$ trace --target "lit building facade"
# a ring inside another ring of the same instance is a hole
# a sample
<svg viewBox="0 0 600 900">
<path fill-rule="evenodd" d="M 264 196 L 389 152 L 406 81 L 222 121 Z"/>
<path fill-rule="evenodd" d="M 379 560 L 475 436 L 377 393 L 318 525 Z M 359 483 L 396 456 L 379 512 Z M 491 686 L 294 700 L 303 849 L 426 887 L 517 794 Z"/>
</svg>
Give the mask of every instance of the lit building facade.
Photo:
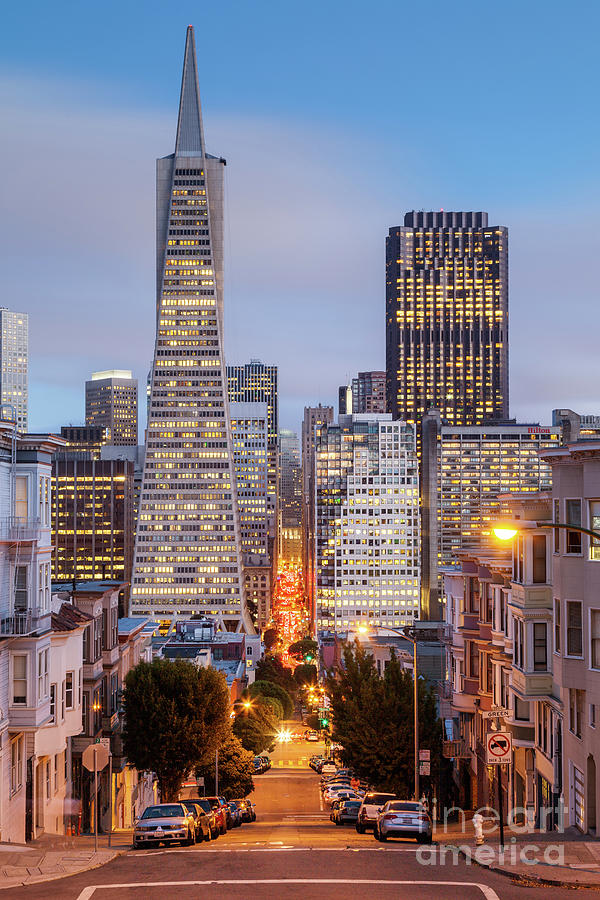
<svg viewBox="0 0 600 900">
<path fill-rule="evenodd" d="M 422 495 L 422 612 L 425 619 L 440 620 L 443 616 L 441 605 L 442 590 L 441 569 L 456 564 L 461 552 L 477 553 L 489 538 L 491 523 L 500 515 L 502 508 L 501 495 L 509 493 L 526 493 L 549 489 L 551 482 L 550 467 L 539 457 L 539 451 L 560 445 L 561 427 L 508 423 L 461 427 L 442 423 L 439 411 L 429 411 L 422 421 L 421 487 Z"/>
<path fill-rule="evenodd" d="M 419 534 L 419 496 L 415 425 L 396 421 L 388 414 L 359 414 L 339 417 L 339 422 L 322 426 L 317 432 L 316 466 L 316 630 L 341 631 L 353 627 L 386 625 L 397 628 L 411 623 L 419 616 L 420 593 Z"/>
<path fill-rule="evenodd" d="M 440 409 L 443 421 L 459 425 L 479 424 L 490 419 L 507 419 L 509 414 L 508 349 L 508 233 L 505 227 L 488 225 L 488 214 L 483 212 L 413 212 L 405 214 L 404 225 L 390 228 L 386 243 L 386 360 L 388 409 L 396 418 L 418 423 L 430 408 Z"/>
<path fill-rule="evenodd" d="M 333 422 L 334 416 L 333 407 L 319 405 L 315 407 L 305 407 L 304 412 L 301 437 L 302 467 L 302 560 L 306 599 L 311 623 L 314 622 L 315 614 L 315 507 L 316 485 L 316 448 L 317 432 L 322 426 Z"/>
<path fill-rule="evenodd" d="M 104 426 L 108 431 L 108 443 L 115 445 L 137 446 L 138 438 L 138 381 L 132 377 L 131 371 L 123 370 L 109 370 L 101 372 L 95 372 L 85 386 L 85 410 L 86 424 Z"/>
<path fill-rule="evenodd" d="M 285 429 L 279 432 L 279 492 L 278 499 L 279 521 L 279 554 L 283 559 L 291 561 L 299 561 L 302 553 L 302 538 L 301 534 L 302 518 L 302 485 L 300 443 L 297 434 L 289 430 Z"/>
<path fill-rule="evenodd" d="M 271 570 L 269 552 L 269 530 L 267 496 L 267 455 L 268 411 L 265 403 L 229 403 L 231 424 L 243 562 L 244 585 L 247 606 L 257 628 L 263 628 L 269 617 L 271 602 L 270 592 L 271 584 Z"/>
<path fill-rule="evenodd" d="M 54 457 L 52 469 L 53 484 L 52 501 L 52 576 L 54 581 L 65 582 L 111 579 L 129 581 L 133 556 L 134 520 L 134 464 L 127 460 L 100 460 L 82 458 L 83 454 L 63 454 Z"/>
<path fill-rule="evenodd" d="M 66 442 L 65 453 L 82 453 L 89 454 L 90 458 L 99 459 L 101 452 L 101 448 L 109 443 L 109 427 L 101 425 L 80 425 L 76 426 L 70 425 L 61 427 L 61 436 Z"/>
<path fill-rule="evenodd" d="M 275 537 L 275 519 L 278 487 L 277 478 L 278 400 L 278 366 L 266 365 L 259 360 L 252 360 L 247 364 L 226 366 L 229 402 L 242 403 L 263 403 L 267 405 L 268 423 L 267 441 L 268 481 L 268 500 L 271 522 L 272 536 Z"/>
<path fill-rule="evenodd" d="M 357 377 L 352 379 L 352 413 L 386 413 L 386 371 L 368 371 L 366 372 L 359 372 Z"/>
<path fill-rule="evenodd" d="M 187 30 L 175 153 L 157 161 L 157 326 L 144 471 L 137 530 L 132 583 L 132 613 L 157 615 L 169 621 L 195 613 L 214 613 L 228 629 L 254 629 L 245 604 L 242 576 L 242 555 L 235 489 L 235 477 L 223 352 L 223 180 L 225 160 L 205 153 L 193 27 Z"/>
<path fill-rule="evenodd" d="M 28 314 L 20 313 L 1 307 L 0 312 L 0 405 L 13 408 L 11 413 L 7 408 L 1 412 L 0 417 L 7 419 L 11 416 L 16 417 L 18 432 L 25 433 L 28 428 Z"/>
</svg>

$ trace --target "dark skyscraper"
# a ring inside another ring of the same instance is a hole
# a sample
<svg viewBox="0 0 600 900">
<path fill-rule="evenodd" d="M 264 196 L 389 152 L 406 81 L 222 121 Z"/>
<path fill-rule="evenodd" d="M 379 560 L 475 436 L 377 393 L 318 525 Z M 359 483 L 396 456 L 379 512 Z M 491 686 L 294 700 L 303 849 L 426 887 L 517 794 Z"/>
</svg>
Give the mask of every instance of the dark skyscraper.
<svg viewBox="0 0 600 900">
<path fill-rule="evenodd" d="M 386 243 L 386 349 L 387 405 L 394 418 L 418 423 L 429 409 L 437 408 L 444 422 L 459 425 L 476 425 L 488 420 L 508 418 L 508 235 L 506 227 L 489 225 L 486 212 L 413 212 L 405 214 L 404 225 L 391 228 Z"/>
</svg>

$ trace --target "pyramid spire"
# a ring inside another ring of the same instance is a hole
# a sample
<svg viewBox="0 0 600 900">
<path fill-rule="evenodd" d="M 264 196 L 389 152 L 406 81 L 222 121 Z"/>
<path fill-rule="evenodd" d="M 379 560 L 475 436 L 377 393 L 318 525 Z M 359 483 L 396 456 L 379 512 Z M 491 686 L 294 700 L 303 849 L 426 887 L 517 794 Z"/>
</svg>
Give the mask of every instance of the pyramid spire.
<svg viewBox="0 0 600 900">
<path fill-rule="evenodd" d="M 193 28 L 187 30 L 175 153 L 157 160 L 157 327 L 152 374 L 144 472 L 140 496 L 130 604 L 134 614 L 152 614 L 168 622 L 195 614 L 215 616 L 221 627 L 255 633 L 245 600 L 242 551 L 223 347 L 223 184 L 225 159 L 205 155 Z"/>
<path fill-rule="evenodd" d="M 199 88 L 194 33 L 193 26 L 189 25 L 187 29 L 181 88 L 175 152 L 175 156 L 204 155 L 204 141 Z"/>
</svg>

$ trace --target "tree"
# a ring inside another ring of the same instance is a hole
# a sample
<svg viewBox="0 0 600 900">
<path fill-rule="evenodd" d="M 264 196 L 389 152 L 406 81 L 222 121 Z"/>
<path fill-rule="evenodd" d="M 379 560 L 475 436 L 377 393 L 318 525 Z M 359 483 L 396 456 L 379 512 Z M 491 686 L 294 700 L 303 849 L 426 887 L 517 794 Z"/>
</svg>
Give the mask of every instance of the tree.
<svg viewBox="0 0 600 900">
<path fill-rule="evenodd" d="M 276 734 L 279 729 L 279 721 L 273 710 L 272 706 L 262 701 L 261 697 L 255 697 L 251 707 L 236 716 L 233 726 L 233 733 L 241 742 L 244 748 L 256 756 L 272 746 Z"/>
<path fill-rule="evenodd" d="M 316 684 L 318 680 L 318 675 L 316 666 L 312 664 L 299 664 L 294 671 L 294 677 L 299 687 L 305 684 Z"/>
<path fill-rule="evenodd" d="M 328 678 L 333 726 L 333 739 L 340 742 L 344 749 L 344 759 L 359 775 L 373 782 L 378 789 L 392 791 L 403 797 L 412 796 L 414 788 L 414 747 L 413 684 L 412 673 L 403 669 L 393 652 L 382 678 L 377 673 L 372 656 L 357 642 L 344 648 L 344 668 L 336 675 Z M 420 745 L 431 750 L 431 783 L 439 783 L 445 763 L 442 759 L 442 724 L 437 716 L 434 690 L 421 679 L 419 685 L 419 721 Z"/>
<path fill-rule="evenodd" d="M 310 663 L 317 659 L 318 650 L 318 646 L 317 642 L 310 638 L 306 637 L 291 644 L 288 649 L 289 654 L 295 659 L 308 663 Z"/>
<path fill-rule="evenodd" d="M 268 656 L 258 662 L 256 668 L 256 680 L 274 682 L 282 686 L 290 695 L 294 695 L 297 687 L 291 669 L 284 665 L 279 657 L 273 656 Z"/>
<path fill-rule="evenodd" d="M 266 681 L 259 679 L 249 686 L 248 691 L 251 698 L 262 697 L 273 697 L 279 700 L 282 706 L 284 719 L 289 719 L 293 715 L 294 709 L 294 703 L 292 698 L 285 688 L 273 681 Z"/>
<path fill-rule="evenodd" d="M 279 639 L 279 634 L 276 628 L 269 628 L 264 631 L 263 636 L 263 641 L 266 651 L 268 652 L 275 647 Z"/>
<path fill-rule="evenodd" d="M 238 738 L 231 734 L 219 749 L 219 791 L 226 799 L 241 798 L 245 797 L 255 789 L 252 776 L 253 768 L 253 753 L 245 750 Z M 215 790 L 215 758 L 197 769 L 196 775 L 204 778 L 206 794 L 211 795 Z"/>
<path fill-rule="evenodd" d="M 162 801 L 176 800 L 183 780 L 190 770 L 212 756 L 230 732 L 229 713 L 229 693 L 224 675 L 213 668 L 198 668 L 187 660 L 156 660 L 151 663 L 141 662 L 126 675 L 124 696 L 125 718 L 123 738 L 125 753 L 130 763 L 140 771 L 153 771 L 157 775 Z"/>
</svg>

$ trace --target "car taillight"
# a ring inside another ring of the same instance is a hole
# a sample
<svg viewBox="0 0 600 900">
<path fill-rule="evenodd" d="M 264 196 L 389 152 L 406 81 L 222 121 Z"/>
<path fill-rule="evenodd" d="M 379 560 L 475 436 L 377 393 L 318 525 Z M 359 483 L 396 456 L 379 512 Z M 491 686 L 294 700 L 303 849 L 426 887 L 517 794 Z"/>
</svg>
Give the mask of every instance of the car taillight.
<svg viewBox="0 0 600 900">
<path fill-rule="evenodd" d="M 384 821 L 385 820 L 392 820 L 396 818 L 395 814 L 387 814 L 383 816 Z"/>
</svg>

